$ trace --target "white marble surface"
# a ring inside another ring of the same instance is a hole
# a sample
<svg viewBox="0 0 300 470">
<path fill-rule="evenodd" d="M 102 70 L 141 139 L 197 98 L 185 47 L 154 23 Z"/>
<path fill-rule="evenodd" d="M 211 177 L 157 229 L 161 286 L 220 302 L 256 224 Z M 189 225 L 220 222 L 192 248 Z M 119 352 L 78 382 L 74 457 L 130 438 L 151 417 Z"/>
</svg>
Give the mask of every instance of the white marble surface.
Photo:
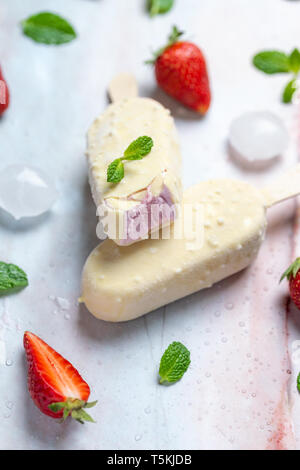
<svg viewBox="0 0 300 470">
<path fill-rule="evenodd" d="M 13 365 L 0 364 L 0 449 L 102 449 L 215 448 L 226 449 L 280 447 L 274 435 L 281 430 L 280 405 L 288 412 L 286 405 L 278 397 L 285 388 L 286 346 L 285 309 L 282 299 L 272 308 L 279 291 L 277 279 L 292 257 L 290 242 L 293 238 L 294 203 L 286 204 L 269 233 L 267 242 L 253 268 L 210 289 L 178 302 L 131 323 L 116 325 L 96 321 L 76 300 L 80 293 L 80 274 L 85 259 L 97 242 L 95 233 L 96 217 L 88 186 L 84 153 L 86 131 L 93 118 L 107 106 L 106 87 L 113 75 L 121 71 L 130 71 L 137 75 L 141 94 L 155 97 L 172 110 L 179 130 L 184 161 L 184 183 L 186 187 L 206 178 L 225 175 L 244 179 L 260 186 L 296 162 L 296 109 L 280 104 L 280 93 L 287 80 L 285 76 L 268 77 L 253 69 L 250 59 L 256 51 L 266 48 L 277 48 L 289 51 L 299 43 L 300 2 L 284 0 L 226 0 L 179 0 L 170 14 L 152 19 L 144 12 L 144 0 L 0 0 L 0 61 L 11 90 L 11 107 L 0 123 L 0 169 L 11 163 L 21 162 L 38 166 L 54 177 L 60 197 L 52 212 L 35 220 L 15 222 L 4 213 L 0 213 L 0 259 L 21 265 L 29 275 L 30 286 L 18 295 L 0 299 L 0 346 L 6 345 L 6 358 Z M 26 387 L 26 371 L 22 346 L 22 336 L 25 329 L 33 331 L 73 362 L 92 387 L 91 399 L 99 399 L 99 405 L 91 411 L 98 424 L 81 426 L 72 421 L 61 425 L 40 413 L 31 402 Z M 157 89 L 152 70 L 143 64 L 153 49 L 162 44 L 171 27 L 175 23 L 188 32 L 188 36 L 202 47 L 207 57 L 214 99 L 209 114 L 202 120 L 188 113 Z M 230 121 L 245 110 L 269 109 L 281 115 L 293 136 L 290 146 L 282 161 L 271 170 L 257 173 L 240 170 L 228 157 L 226 138 Z M 19 24 L 22 19 L 41 10 L 54 10 L 70 19 L 80 36 L 72 43 L 57 48 L 38 45 L 22 35 Z M 172 340 L 181 340 L 191 349 L 192 365 L 182 381 L 171 388 L 158 386 L 156 375 L 161 354 Z M 68 311 L 60 310 L 51 297 L 63 297 L 71 303 Z M 259 365 L 252 380 L 250 363 L 257 352 Z M 298 407 L 294 381 L 291 386 L 294 407 Z M 293 339 L 300 338 L 300 333 L 293 322 Z M 287 293 L 283 285 L 279 294 Z"/>
</svg>

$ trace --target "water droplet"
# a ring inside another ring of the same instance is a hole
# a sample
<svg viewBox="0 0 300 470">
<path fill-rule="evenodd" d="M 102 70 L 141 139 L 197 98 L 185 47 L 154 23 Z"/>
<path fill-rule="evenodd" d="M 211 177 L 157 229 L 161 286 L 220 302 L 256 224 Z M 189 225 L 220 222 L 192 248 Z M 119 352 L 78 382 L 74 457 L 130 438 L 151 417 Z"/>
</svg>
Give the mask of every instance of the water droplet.
<svg viewBox="0 0 300 470">
<path fill-rule="evenodd" d="M 149 405 L 148 407 L 144 409 L 145 414 L 150 414 L 151 413 L 151 409 Z"/>
<path fill-rule="evenodd" d="M 67 320 L 69 320 L 71 317 L 69 313 L 65 313 L 64 318 Z"/>
<path fill-rule="evenodd" d="M 13 361 L 11 359 L 7 359 L 6 362 L 6 366 L 12 366 L 13 365 Z"/>
<path fill-rule="evenodd" d="M 57 193 L 49 176 L 38 169 L 33 167 L 18 164 L 7 167 L 0 172 L 0 201 L 1 207 L 11 214 L 15 219 L 19 219 L 23 217 L 32 217 L 40 215 L 49 210 L 57 199 Z"/>
<path fill-rule="evenodd" d="M 211 377 L 211 373 L 209 372 L 208 371 L 205 375 L 205 377 L 210 378 Z"/>
<path fill-rule="evenodd" d="M 69 310 L 70 306 L 70 302 L 66 299 L 61 297 L 56 297 L 56 299 L 55 299 L 58 306 L 61 310 Z"/>
<path fill-rule="evenodd" d="M 135 437 L 135 441 L 140 441 L 142 438 L 142 436 L 140 435 L 136 435 Z"/>
<path fill-rule="evenodd" d="M 11 410 L 13 408 L 14 404 L 12 401 L 7 401 L 5 405 L 6 405 L 7 408 Z"/>
<path fill-rule="evenodd" d="M 226 337 L 222 337 L 221 341 L 224 343 L 228 343 L 226 342 L 228 341 Z"/>
<path fill-rule="evenodd" d="M 227 303 L 225 306 L 226 309 L 228 310 L 232 310 L 234 308 L 234 304 L 232 303 Z"/>
<path fill-rule="evenodd" d="M 246 324 L 242 321 L 240 321 L 239 324 L 240 327 L 244 327 L 245 325 Z"/>
<path fill-rule="evenodd" d="M 217 311 L 214 313 L 215 317 L 220 317 L 221 316 L 221 312 L 219 311 Z"/>
</svg>

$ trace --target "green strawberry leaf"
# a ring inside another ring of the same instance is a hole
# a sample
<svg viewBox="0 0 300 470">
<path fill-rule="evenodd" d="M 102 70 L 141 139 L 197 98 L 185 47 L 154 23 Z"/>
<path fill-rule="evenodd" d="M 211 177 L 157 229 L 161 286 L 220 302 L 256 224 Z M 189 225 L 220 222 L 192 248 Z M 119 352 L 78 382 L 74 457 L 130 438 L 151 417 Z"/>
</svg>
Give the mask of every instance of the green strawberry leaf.
<svg viewBox="0 0 300 470">
<path fill-rule="evenodd" d="M 152 138 L 147 136 L 142 136 L 137 139 L 130 144 L 126 150 L 125 150 L 123 159 L 126 160 L 138 160 L 149 154 L 154 144 Z"/>
<path fill-rule="evenodd" d="M 158 14 L 162 14 L 166 13 L 170 11 L 174 5 L 175 0 L 148 0 L 148 7 L 150 14 L 152 17 Z"/>
<path fill-rule="evenodd" d="M 12 293 L 17 292 L 28 285 L 28 281 L 27 276 L 24 271 L 17 266 L 13 264 L 8 264 L 4 262 L 0 262 L 0 295 L 6 295 Z"/>
<path fill-rule="evenodd" d="M 97 401 L 93 401 L 95 402 L 90 402 L 89 404 L 88 402 L 82 407 L 85 408 L 91 408 L 95 406 L 97 406 L 95 405 L 99 402 Z"/>
<path fill-rule="evenodd" d="M 184 374 L 187 370 L 190 364 L 190 353 L 186 347 L 182 343 L 178 342 L 172 342 L 166 350 L 163 355 L 160 363 L 159 374 L 161 378 L 160 381 L 161 384 L 165 382 L 174 383 L 181 379 Z"/>
<path fill-rule="evenodd" d="M 55 413 L 59 412 L 63 409 L 63 414 L 62 423 L 71 415 L 72 418 L 76 420 L 82 424 L 86 421 L 94 423 L 96 422 L 92 418 L 83 408 L 89 408 L 94 407 L 97 403 L 97 401 L 91 402 L 90 403 L 77 399 L 68 398 L 65 402 L 57 402 L 49 404 L 48 408 Z"/>
<path fill-rule="evenodd" d="M 280 283 L 285 277 L 289 280 L 291 279 L 291 277 L 295 278 L 297 274 L 300 269 L 300 257 L 298 257 L 288 268 L 283 274 L 280 279 Z"/>
<path fill-rule="evenodd" d="M 42 12 L 32 16 L 22 21 L 23 33 L 38 43 L 57 45 L 63 44 L 71 41 L 76 38 L 76 33 L 73 27 L 64 18 L 50 12 Z"/>
<path fill-rule="evenodd" d="M 288 55 L 279 51 L 274 50 L 270 51 L 263 51 L 259 53 L 254 56 L 253 61 L 254 66 L 264 73 L 269 74 L 282 73 L 286 73 L 290 71 L 290 59 Z"/>
<path fill-rule="evenodd" d="M 145 64 L 151 64 L 151 65 L 155 64 L 156 60 L 170 47 L 176 43 L 184 33 L 184 31 L 180 31 L 177 27 L 178 26 L 173 26 L 172 30 L 168 38 L 168 40 L 167 44 L 163 47 L 162 47 L 155 52 L 153 54 L 153 58 L 149 60 L 145 61 Z"/>
<path fill-rule="evenodd" d="M 70 411 L 66 406 L 63 411 L 63 421 L 64 421 L 68 418 L 70 414 Z"/>
<path fill-rule="evenodd" d="M 119 159 L 114 160 L 109 166 L 107 170 L 107 182 L 116 183 L 120 182 L 124 177 L 124 166 L 121 158 L 117 158 Z"/>
<path fill-rule="evenodd" d="M 283 103 L 291 103 L 292 101 L 293 96 L 297 89 L 297 80 L 295 79 L 291 79 L 293 80 L 289 81 L 285 88 L 283 92 L 282 99 Z"/>
<path fill-rule="evenodd" d="M 300 53 L 298 49 L 296 47 L 292 52 L 289 57 L 289 63 L 290 71 L 291 71 L 296 74 L 300 71 Z"/>
<path fill-rule="evenodd" d="M 85 411 L 83 410 L 85 409 L 82 409 L 78 411 L 78 415 L 81 420 L 84 421 L 95 423 L 95 422 L 91 416 Z"/>
<path fill-rule="evenodd" d="M 55 413 L 56 413 L 66 408 L 66 403 L 64 402 L 56 402 L 48 405 L 49 409 Z"/>
</svg>

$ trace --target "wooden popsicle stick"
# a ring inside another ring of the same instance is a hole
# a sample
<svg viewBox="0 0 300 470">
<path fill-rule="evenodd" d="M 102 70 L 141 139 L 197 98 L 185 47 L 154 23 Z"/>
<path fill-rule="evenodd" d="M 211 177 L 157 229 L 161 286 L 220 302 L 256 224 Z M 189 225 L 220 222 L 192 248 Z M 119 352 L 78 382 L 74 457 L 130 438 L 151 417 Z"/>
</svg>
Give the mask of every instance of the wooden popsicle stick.
<svg viewBox="0 0 300 470">
<path fill-rule="evenodd" d="M 300 163 L 287 172 L 280 178 L 272 184 L 262 189 L 262 192 L 265 198 L 265 204 L 267 208 L 268 208 L 287 199 L 300 195 Z"/>
<path fill-rule="evenodd" d="M 138 88 L 136 78 L 131 74 L 127 73 L 123 73 L 114 77 L 111 81 L 108 88 L 108 93 L 110 98 L 112 102 L 120 101 L 124 99 L 133 98 L 138 96 Z"/>
</svg>

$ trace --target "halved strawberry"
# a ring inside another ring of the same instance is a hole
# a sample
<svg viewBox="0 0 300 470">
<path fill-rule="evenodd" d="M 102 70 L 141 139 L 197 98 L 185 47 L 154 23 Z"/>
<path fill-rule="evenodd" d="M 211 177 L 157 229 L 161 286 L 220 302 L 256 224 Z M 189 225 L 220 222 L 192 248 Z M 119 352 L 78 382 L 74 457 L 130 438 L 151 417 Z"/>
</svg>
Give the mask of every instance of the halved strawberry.
<svg viewBox="0 0 300 470">
<path fill-rule="evenodd" d="M 64 421 L 69 415 L 81 423 L 85 421 L 94 422 L 92 418 L 84 411 L 84 408 L 89 408 L 96 405 L 97 402 L 87 403 L 90 393 L 90 388 L 70 362 L 63 357 L 36 335 L 30 332 L 26 331 L 24 335 L 24 346 L 28 363 L 28 386 L 31 397 L 38 408 L 45 414 L 54 418 L 63 418 Z"/>
</svg>

